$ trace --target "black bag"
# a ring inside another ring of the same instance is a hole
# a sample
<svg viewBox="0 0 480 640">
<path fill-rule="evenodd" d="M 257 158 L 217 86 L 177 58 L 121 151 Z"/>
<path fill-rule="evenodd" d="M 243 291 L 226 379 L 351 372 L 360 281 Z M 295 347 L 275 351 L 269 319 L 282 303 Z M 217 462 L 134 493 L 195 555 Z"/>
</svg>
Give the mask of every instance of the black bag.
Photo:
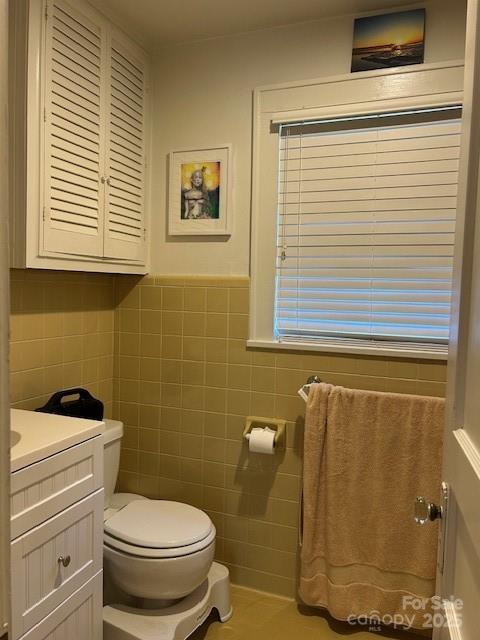
<svg viewBox="0 0 480 640">
<path fill-rule="evenodd" d="M 34 410 L 38 412 L 57 414 L 67 416 L 97 420 L 103 420 L 104 406 L 102 402 L 91 395 L 86 389 L 80 388 L 71 389 L 59 391 L 53 394 L 44 406 Z M 63 399 L 75 395 L 79 395 L 77 399 L 62 402 Z"/>
</svg>

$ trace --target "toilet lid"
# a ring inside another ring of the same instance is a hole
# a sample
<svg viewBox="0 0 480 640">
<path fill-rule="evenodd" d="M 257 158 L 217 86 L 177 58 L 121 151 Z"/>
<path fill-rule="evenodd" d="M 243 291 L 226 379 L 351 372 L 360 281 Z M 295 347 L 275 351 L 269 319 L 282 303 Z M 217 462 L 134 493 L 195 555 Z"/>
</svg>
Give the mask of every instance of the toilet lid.
<svg viewBox="0 0 480 640">
<path fill-rule="evenodd" d="M 165 549 L 185 546 L 194 544 L 204 539 L 211 533 L 213 526 L 209 517 L 202 511 L 190 505 L 177 502 L 161 500 L 134 500 L 105 520 L 104 525 L 105 533 L 127 543 L 137 546 L 158 549 Z"/>
</svg>

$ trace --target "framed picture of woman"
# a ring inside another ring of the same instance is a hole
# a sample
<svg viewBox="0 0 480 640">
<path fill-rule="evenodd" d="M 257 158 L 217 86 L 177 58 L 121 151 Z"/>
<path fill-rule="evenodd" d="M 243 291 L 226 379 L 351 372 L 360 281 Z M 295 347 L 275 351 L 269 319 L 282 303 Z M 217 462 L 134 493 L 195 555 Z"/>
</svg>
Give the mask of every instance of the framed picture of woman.
<svg viewBox="0 0 480 640">
<path fill-rule="evenodd" d="M 172 151 L 169 156 L 168 231 L 170 235 L 231 235 L 231 145 L 227 144 L 214 148 Z"/>
</svg>

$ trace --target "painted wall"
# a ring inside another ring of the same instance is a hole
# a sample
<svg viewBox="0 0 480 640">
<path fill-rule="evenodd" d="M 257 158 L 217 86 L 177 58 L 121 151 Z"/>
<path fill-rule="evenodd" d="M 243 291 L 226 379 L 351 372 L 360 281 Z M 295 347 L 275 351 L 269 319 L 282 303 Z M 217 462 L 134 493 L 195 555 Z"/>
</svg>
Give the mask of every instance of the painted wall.
<svg viewBox="0 0 480 640">
<path fill-rule="evenodd" d="M 252 90 L 259 86 L 297 80 L 349 73 L 353 16 L 337 18 L 175 46 L 160 52 L 154 61 L 153 79 L 154 89 L 152 189 L 152 272 L 162 274 L 230 274 L 247 275 L 249 270 L 252 109 Z M 166 219 L 167 199 L 166 193 L 167 155 L 173 149 L 206 147 L 228 142 L 233 144 L 235 153 L 234 194 L 235 228 L 230 239 L 217 238 L 189 240 L 167 235 Z M 464 54 L 465 0 L 434 0 L 423 3 L 427 10 L 425 62 L 462 59 Z"/>
</svg>

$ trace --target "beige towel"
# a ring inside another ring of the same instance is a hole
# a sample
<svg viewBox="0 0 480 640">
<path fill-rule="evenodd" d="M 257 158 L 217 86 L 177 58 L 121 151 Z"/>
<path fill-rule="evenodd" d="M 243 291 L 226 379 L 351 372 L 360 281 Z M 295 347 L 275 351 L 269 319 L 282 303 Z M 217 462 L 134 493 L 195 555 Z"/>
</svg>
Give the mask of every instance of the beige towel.
<svg viewBox="0 0 480 640">
<path fill-rule="evenodd" d="M 346 620 L 349 616 L 362 617 L 377 613 L 382 617 L 396 614 L 412 616 L 415 612 L 402 606 L 402 596 L 430 597 L 434 596 L 438 524 L 415 525 L 413 518 L 415 496 L 422 495 L 436 502 L 440 495 L 444 399 L 353 390 L 322 384 L 311 386 L 308 397 L 304 449 L 304 482 L 303 543 L 301 553 L 300 595 L 306 604 L 326 607 L 335 618 Z M 424 611 L 419 611 L 411 625 L 422 628 Z"/>
</svg>

